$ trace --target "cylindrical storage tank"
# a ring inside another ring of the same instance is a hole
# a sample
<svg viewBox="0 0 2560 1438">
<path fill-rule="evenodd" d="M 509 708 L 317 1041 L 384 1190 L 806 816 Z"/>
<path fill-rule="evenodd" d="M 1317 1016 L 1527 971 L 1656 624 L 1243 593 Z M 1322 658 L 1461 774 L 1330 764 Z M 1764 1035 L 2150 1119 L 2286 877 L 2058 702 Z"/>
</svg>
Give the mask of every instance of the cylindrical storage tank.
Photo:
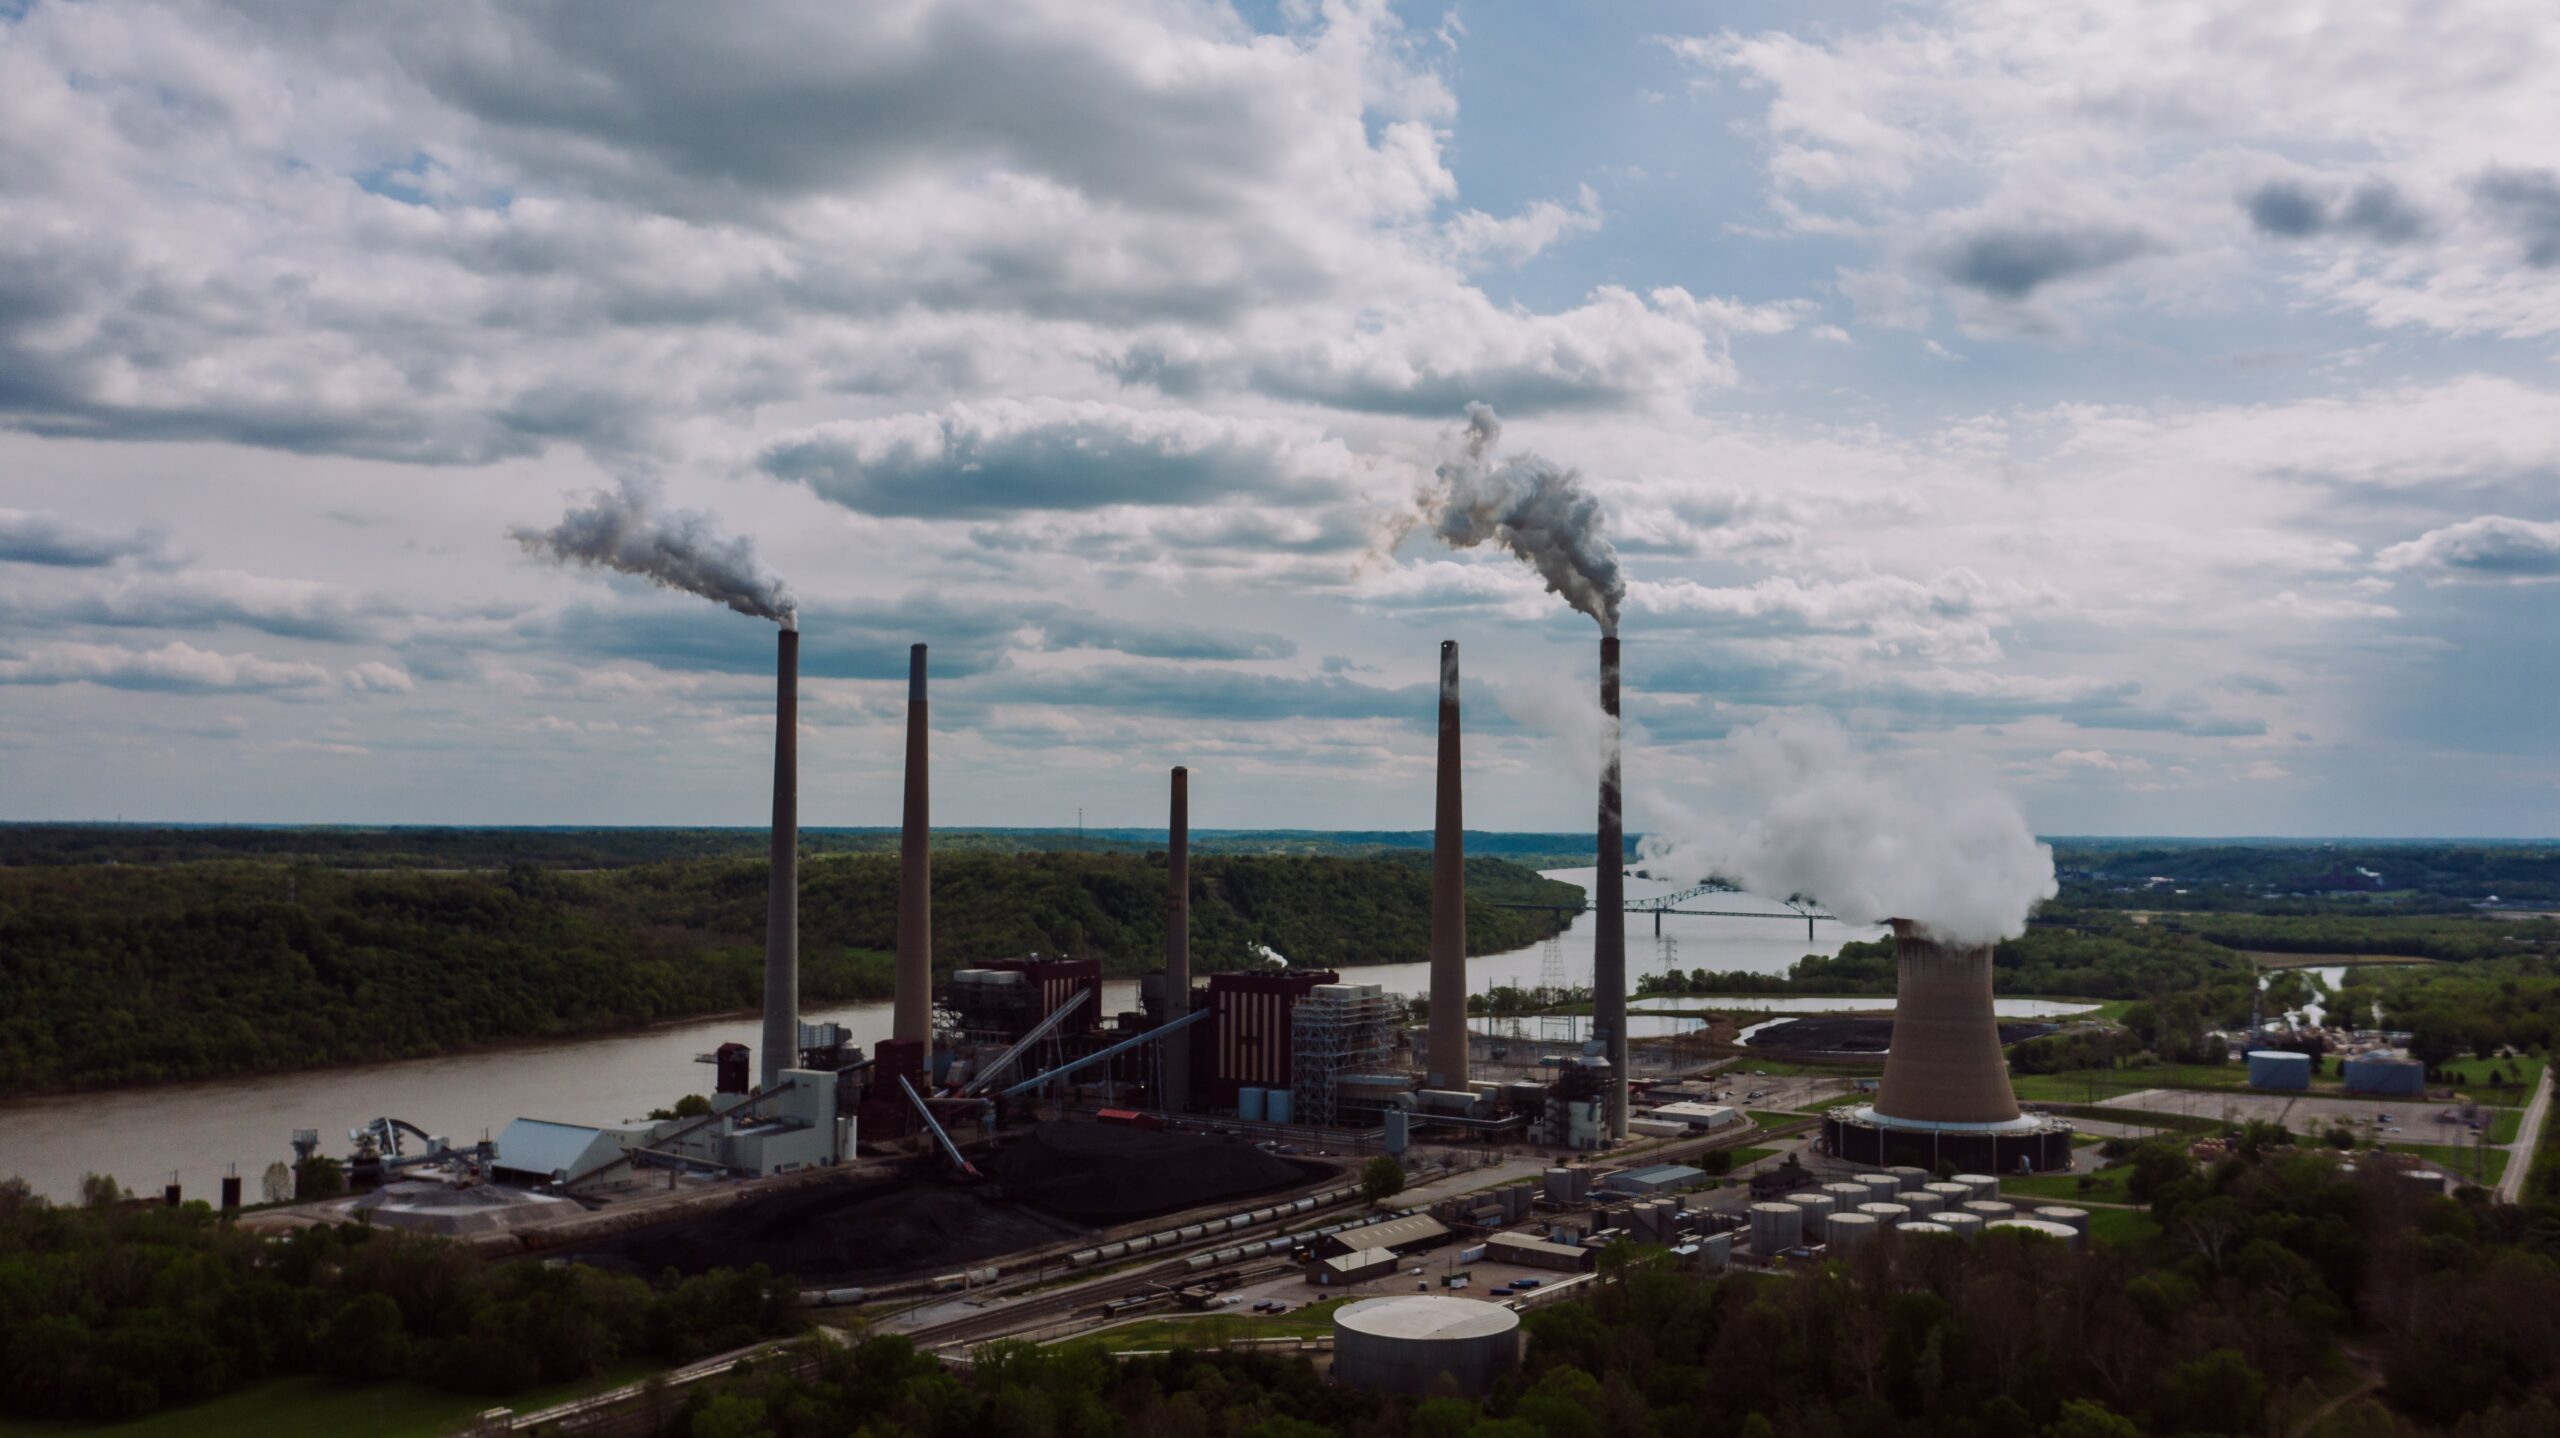
<svg viewBox="0 0 2560 1438">
<path fill-rule="evenodd" d="M 1958 1209 L 1950 1209 L 1941 1212 L 1931 1221 L 1962 1239 L 1978 1236 L 1985 1222 L 1977 1215 Z"/>
<path fill-rule="evenodd" d="M 1276 1124 L 1287 1124 L 1292 1122 L 1292 1095 L 1291 1091 L 1272 1089 L 1266 1095 L 1265 1114 L 1267 1121 Z"/>
<path fill-rule="evenodd" d="M 2015 1205 L 2004 1201 L 1978 1199 L 1963 1204 L 1963 1211 L 1970 1213 L 1986 1223 L 2009 1219 L 2015 1217 Z"/>
<path fill-rule="evenodd" d="M 1844 1252 L 1872 1240 L 1882 1227 L 1875 1218 L 1860 1212 L 1841 1212 L 1833 1214 L 1826 1220 L 1824 1242 L 1833 1252 Z"/>
<path fill-rule="evenodd" d="M 2422 1093 L 2424 1085 L 2424 1065 L 2393 1050 L 2375 1050 L 2347 1058 L 2342 1065 L 2345 1086 L 2350 1093 L 2382 1095 L 2416 1096 Z"/>
<path fill-rule="evenodd" d="M 2078 1234 L 2086 1236 L 2089 1225 L 2089 1215 L 2086 1210 L 2065 1205 L 2049 1205 L 2036 1208 L 2031 1216 L 2039 1220 L 2061 1224 Z"/>
<path fill-rule="evenodd" d="M 1781 1201 L 1796 1207 L 1804 1214 L 1808 1234 L 1817 1234 L 1820 1219 L 1840 1206 L 1834 1196 L 1817 1191 L 1800 1191 L 1786 1196 Z"/>
<path fill-rule="evenodd" d="M 1767 1257 L 1802 1243 L 1805 1209 L 1782 1201 L 1753 1204 L 1749 1211 L 1751 1246 L 1754 1253 Z"/>
<path fill-rule="evenodd" d="M 1258 1087 L 1245 1087 L 1238 1090 L 1238 1116 L 1241 1121 L 1256 1122 L 1265 1121 L 1266 1109 L 1266 1090 Z"/>
<path fill-rule="evenodd" d="M 1519 1315 L 1500 1304 L 1453 1296 L 1405 1295 L 1364 1300 L 1344 1305 L 1334 1313 L 1334 1376 L 1339 1382 L 1358 1389 L 1423 1397 L 1454 1387 L 1461 1396 L 1481 1396 L 1520 1364 Z"/>
<path fill-rule="evenodd" d="M 1835 1209 L 1853 1209 L 1857 1204 L 1871 1200 L 1871 1192 L 1866 1185 L 1853 1181 L 1837 1181 L 1821 1185 L 1820 1191 L 1831 1196 Z"/>
<path fill-rule="evenodd" d="M 1999 1183 L 1996 1176 L 1976 1173 L 1958 1173 L 1950 1181 L 1965 1187 L 1972 1199 L 1996 1199 L 1999 1195 Z"/>
<path fill-rule="evenodd" d="M 2077 1248 L 2082 1240 L 2080 1234 L 2064 1224 L 2037 1219 L 2005 1219 L 1986 1224 L 1985 1233 L 2015 1231 L 2030 1232 L 2055 1239 L 2069 1247 Z"/>
<path fill-rule="evenodd" d="M 2297 1090 L 2309 1087 L 2312 1059 L 2310 1054 L 2281 1050 L 2258 1050 L 2247 1053 L 2248 1080 L 2252 1088 L 2278 1090 Z"/>
<path fill-rule="evenodd" d="M 1856 1211 L 1874 1219 L 1880 1227 L 1889 1228 L 1895 1227 L 1911 1216 L 1911 1210 L 1903 1204 L 1884 1202 L 1872 1202 L 1859 1205 Z"/>
<path fill-rule="evenodd" d="M 1099 1251 L 1099 1256 L 1102 1261 L 1112 1261 L 1125 1256 L 1129 1251 L 1129 1245 L 1125 1243 L 1104 1244 Z"/>
<path fill-rule="evenodd" d="M 1937 1195 L 1942 1199 L 1941 1208 L 1955 1207 L 1978 1196 L 1970 1185 L 1949 1180 L 1928 1183 L 1921 1191 Z"/>
<path fill-rule="evenodd" d="M 1897 1233 L 1908 1236 L 1953 1237 L 1955 1231 L 1944 1223 L 1923 1219 L 1913 1219 L 1897 1226 Z"/>
<path fill-rule="evenodd" d="M 1854 1181 L 1864 1185 L 1869 1191 L 1867 1201 L 1891 1201 L 1899 1194 L 1902 1186 L 1899 1179 L 1887 1172 L 1869 1172 L 1856 1175 Z"/>
<path fill-rule="evenodd" d="M 1896 1201 L 1907 1207 L 1917 1216 L 1933 1215 L 1946 1207 L 1948 1200 L 1946 1196 L 1926 1189 L 1914 1189 L 1899 1195 Z"/>
<path fill-rule="evenodd" d="M 1892 1167 L 1884 1170 L 1896 1179 L 1901 1191 L 1908 1192 L 1920 1189 L 1930 1182 L 1931 1176 L 1927 1170 L 1906 1165 Z"/>
</svg>

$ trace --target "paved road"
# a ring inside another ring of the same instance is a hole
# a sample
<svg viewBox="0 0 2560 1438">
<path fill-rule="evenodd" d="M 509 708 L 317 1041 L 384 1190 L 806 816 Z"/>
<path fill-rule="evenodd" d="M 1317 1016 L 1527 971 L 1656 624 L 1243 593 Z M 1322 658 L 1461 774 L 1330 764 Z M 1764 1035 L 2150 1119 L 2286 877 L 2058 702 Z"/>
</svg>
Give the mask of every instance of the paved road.
<svg viewBox="0 0 2560 1438">
<path fill-rule="evenodd" d="M 2503 1202 L 2521 1203 L 2526 1178 L 2533 1163 L 2544 1126 L 2545 1116 L 2554 1094 L 2554 1068 L 2560 1065 L 2546 1062 L 2535 1095 L 2524 1111 L 2517 1141 L 2510 1146 L 2508 1165 L 2497 1187 L 2497 1195 Z"/>
</svg>

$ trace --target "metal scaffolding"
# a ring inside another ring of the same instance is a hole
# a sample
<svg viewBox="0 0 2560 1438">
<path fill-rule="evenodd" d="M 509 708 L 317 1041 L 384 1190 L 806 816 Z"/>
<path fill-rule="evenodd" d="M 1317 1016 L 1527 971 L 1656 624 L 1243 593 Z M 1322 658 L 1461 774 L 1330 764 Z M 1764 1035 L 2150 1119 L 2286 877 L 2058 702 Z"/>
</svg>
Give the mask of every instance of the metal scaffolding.
<svg viewBox="0 0 2560 1438">
<path fill-rule="evenodd" d="M 1327 1128 L 1342 1126 L 1337 1080 L 1347 1075 L 1390 1073 L 1391 1034 L 1402 1017 L 1403 1003 L 1374 984 L 1337 984 L 1319 985 L 1293 1007 L 1291 1040 L 1294 1123 Z"/>
</svg>

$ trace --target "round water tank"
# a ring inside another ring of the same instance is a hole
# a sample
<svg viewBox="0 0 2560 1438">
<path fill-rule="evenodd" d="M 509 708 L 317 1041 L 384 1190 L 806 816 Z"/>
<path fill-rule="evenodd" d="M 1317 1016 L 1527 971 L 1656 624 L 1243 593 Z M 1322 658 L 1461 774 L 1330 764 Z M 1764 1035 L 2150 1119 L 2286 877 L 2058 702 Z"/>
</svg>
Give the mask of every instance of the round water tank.
<svg viewBox="0 0 2560 1438">
<path fill-rule="evenodd" d="M 1960 1173 L 1952 1177 L 1951 1182 L 1964 1186 L 1973 1199 L 1997 1199 L 1999 1191 L 1997 1176 L 1975 1173 Z"/>
<path fill-rule="evenodd" d="M 1805 1211 L 1794 1204 L 1773 1202 L 1753 1204 L 1749 1211 L 1751 1249 L 1764 1258 L 1801 1244 Z"/>
<path fill-rule="evenodd" d="M 1408 1295 L 1364 1300 L 1346 1305 L 1334 1312 L 1334 1376 L 1345 1384 L 1367 1390 L 1425 1397 L 1444 1381 L 1453 1382 L 1459 1394 L 1483 1395 L 1505 1374 L 1517 1369 L 1520 1359 L 1519 1319 L 1515 1312 L 1495 1303 L 1450 1296 Z"/>
<path fill-rule="evenodd" d="M 1949 1201 L 1946 1195 L 1923 1189 L 1914 1189 L 1899 1195 L 1896 1201 L 1911 1209 L 1915 1215 L 1927 1215 L 1934 1214 L 1946 1207 Z"/>
<path fill-rule="evenodd" d="M 1875 1218 L 1859 1212 L 1843 1212 L 1831 1215 L 1825 1223 L 1824 1243 L 1835 1252 L 1849 1250 L 1871 1240 L 1881 1227 Z"/>
<path fill-rule="evenodd" d="M 1274 1089 L 1267 1092 L 1265 1100 L 1265 1117 L 1267 1121 L 1276 1124 L 1288 1124 L 1292 1122 L 1293 1096 L 1290 1091 Z"/>
<path fill-rule="evenodd" d="M 1875 1220 L 1880 1227 L 1892 1228 L 1898 1225 L 1910 1216 L 1911 1210 L 1904 1204 L 1878 1201 L 1859 1205 L 1857 1211 Z"/>
<path fill-rule="evenodd" d="M 1867 1187 L 1869 1201 L 1890 1201 L 1901 1191 L 1901 1183 L 1894 1175 L 1884 1172 L 1869 1172 L 1856 1175 L 1856 1181 Z"/>
<path fill-rule="evenodd" d="M 1836 1208 L 1854 1208 L 1856 1204 L 1868 1201 L 1871 1195 L 1866 1185 L 1852 1181 L 1836 1181 L 1822 1185 L 1821 1191 L 1832 1196 Z"/>
<path fill-rule="evenodd" d="M 2065 1205 L 2049 1205 L 2036 1208 L 2031 1217 L 2040 1220 L 2060 1224 L 2071 1229 L 2076 1233 L 2086 1236 L 2089 1225 L 2089 1215 L 2086 1210 Z"/>
<path fill-rule="evenodd" d="M 1970 1238 L 1978 1235 L 1983 1226 L 1983 1220 L 1977 1215 L 1958 1209 L 1950 1209 L 1941 1212 L 1931 1221 L 1959 1237 Z"/>
<path fill-rule="evenodd" d="M 1238 1090 L 1238 1116 L 1241 1121 L 1260 1122 L 1265 1121 L 1266 1107 L 1266 1090 L 1258 1087 L 1245 1087 Z"/>
<path fill-rule="evenodd" d="M 1800 1191 L 1786 1196 L 1783 1201 L 1795 1206 L 1804 1212 L 1809 1223 L 1818 1221 L 1819 1217 L 1832 1211 L 1840 1205 L 1835 1195 L 1817 1191 Z"/>
<path fill-rule="evenodd" d="M 1908 1165 L 1889 1168 L 1885 1171 L 1895 1177 L 1902 1191 L 1908 1192 L 1922 1188 L 1930 1182 L 1929 1171 Z"/>
<path fill-rule="evenodd" d="M 2303 1089 L 2309 1087 L 2312 1059 L 2310 1054 L 2279 1050 L 2255 1050 L 2247 1054 L 2248 1078 L 2252 1088 L 2279 1090 Z"/>
<path fill-rule="evenodd" d="M 2350 1093 L 2403 1096 L 2416 1096 L 2424 1091 L 2424 1065 L 2392 1050 L 2375 1050 L 2347 1058 L 2343 1065 L 2344 1084 Z"/>
<path fill-rule="evenodd" d="M 1942 1223 L 1923 1219 L 1913 1219 L 1897 1226 L 1897 1233 L 1904 1235 L 1949 1237 L 1954 1235 L 1954 1230 Z"/>
<path fill-rule="evenodd" d="M 2013 1231 L 2034 1233 L 2057 1240 L 2069 1247 L 2078 1247 L 2081 1241 L 2081 1235 L 2066 1225 L 2037 1219 L 2006 1219 L 1986 1224 L 1986 1233 Z"/>
<path fill-rule="evenodd" d="M 1987 1223 L 2012 1218 L 2015 1214 L 2015 1206 L 2005 1201 L 1977 1199 L 1963 1204 L 1963 1210 Z"/>
<path fill-rule="evenodd" d="M 1977 1196 L 1970 1185 L 1949 1181 L 1940 1181 L 1925 1185 L 1922 1191 L 1937 1195 L 1942 1199 L 1942 1207 L 1954 1206 Z"/>
</svg>

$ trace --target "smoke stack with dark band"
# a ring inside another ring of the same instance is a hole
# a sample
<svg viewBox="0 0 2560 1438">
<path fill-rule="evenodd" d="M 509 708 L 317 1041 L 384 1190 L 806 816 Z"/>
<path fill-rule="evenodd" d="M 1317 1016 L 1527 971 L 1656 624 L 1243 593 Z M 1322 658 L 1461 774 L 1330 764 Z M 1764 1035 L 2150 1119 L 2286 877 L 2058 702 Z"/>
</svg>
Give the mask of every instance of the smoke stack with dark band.
<svg viewBox="0 0 2560 1438">
<path fill-rule="evenodd" d="M 1463 829 L 1459 645 L 1453 640 L 1441 645 L 1430 962 L 1427 1070 L 1434 1088 L 1461 1088 L 1470 1078 L 1466 1011 L 1464 842 Z"/>
<path fill-rule="evenodd" d="M 1171 771 L 1167 864 L 1168 879 L 1165 947 L 1163 1022 L 1177 1022 L 1189 1012 L 1190 997 L 1188 827 L 1187 768 L 1176 766 Z M 1176 1114 L 1190 1110 L 1189 1032 L 1162 1041 L 1160 1060 L 1164 1083 L 1163 1107 Z"/>
<path fill-rule="evenodd" d="M 912 645 L 902 827 L 898 925 L 893 1004 L 893 1036 L 897 1041 L 920 1043 L 928 1056 L 932 1039 L 932 966 L 929 819 L 927 645 Z"/>
<path fill-rule="evenodd" d="M 798 1068 L 797 795 L 796 734 L 799 633 L 787 624 L 778 633 L 776 732 L 770 842 L 768 911 L 760 1074 L 761 1086 L 774 1086 L 784 1070 Z"/>
<path fill-rule="evenodd" d="M 1607 1120 L 1612 1139 L 1627 1135 L 1626 945 L 1623 882 L 1624 861 L 1620 727 L 1620 643 L 1613 633 L 1602 638 L 1600 683 L 1604 751 L 1599 794 L 1594 964 L 1594 1026 L 1612 1070 L 1606 1093 Z"/>
</svg>

